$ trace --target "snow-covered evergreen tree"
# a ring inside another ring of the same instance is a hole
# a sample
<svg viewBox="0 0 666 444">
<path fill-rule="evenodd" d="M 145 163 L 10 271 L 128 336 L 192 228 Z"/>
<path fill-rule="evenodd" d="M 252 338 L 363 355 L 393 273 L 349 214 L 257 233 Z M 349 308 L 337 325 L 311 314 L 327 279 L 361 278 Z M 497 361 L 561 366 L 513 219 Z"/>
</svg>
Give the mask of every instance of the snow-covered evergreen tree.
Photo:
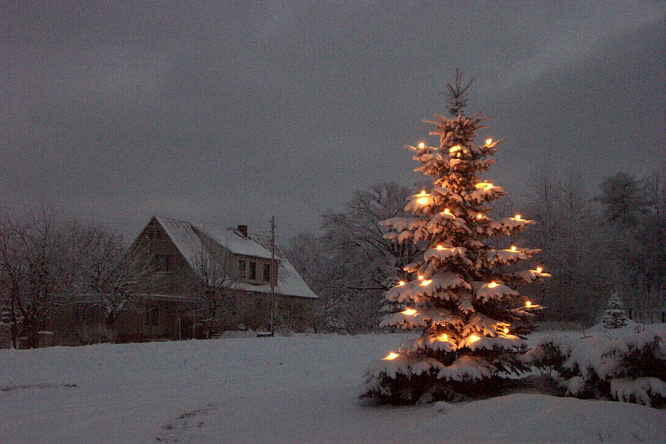
<svg viewBox="0 0 666 444">
<path fill-rule="evenodd" d="M 361 397 L 394 404 L 463 399 L 468 396 L 492 394 L 502 386 L 501 382 L 509 375 L 526 369 L 519 356 L 526 349 L 521 335 L 529 331 L 529 318 L 539 306 L 530 302 L 512 287 L 550 276 L 540 268 L 517 271 L 511 265 L 529 258 L 539 251 L 507 243 L 503 248 L 496 248 L 502 236 L 514 234 L 533 222 L 518 215 L 496 220 L 490 216 L 490 203 L 505 194 L 503 190 L 479 177 L 495 160 L 491 158 L 500 142 L 489 139 L 479 145 L 475 145 L 475 132 L 481 128 L 479 114 L 467 117 L 461 114 L 452 119 L 436 116 L 431 134 L 439 137 L 439 146 L 429 146 L 423 143 L 411 148 L 415 153 L 414 158 L 421 164 L 416 170 L 432 178 L 432 186 L 411 197 L 405 209 L 414 216 L 383 220 L 390 236 L 404 243 L 414 243 L 425 252 L 420 259 L 405 268 L 405 279 L 385 294 L 386 307 L 390 312 L 382 321 L 382 326 L 406 329 L 421 328 L 421 337 L 402 343 L 398 350 L 368 367 Z"/>
<path fill-rule="evenodd" d="M 609 329 L 621 328 L 628 324 L 628 318 L 621 299 L 620 298 L 617 293 L 613 293 L 610 298 L 606 309 L 604 313 L 602 321 L 604 328 Z"/>
</svg>

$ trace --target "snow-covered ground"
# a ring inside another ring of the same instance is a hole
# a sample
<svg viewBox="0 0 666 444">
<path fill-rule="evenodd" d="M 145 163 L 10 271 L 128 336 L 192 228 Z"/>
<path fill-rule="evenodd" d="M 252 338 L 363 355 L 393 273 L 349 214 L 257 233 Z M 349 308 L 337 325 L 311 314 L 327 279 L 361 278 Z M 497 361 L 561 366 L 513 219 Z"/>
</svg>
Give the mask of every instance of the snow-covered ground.
<svg viewBox="0 0 666 444">
<path fill-rule="evenodd" d="M 518 394 L 463 404 L 448 405 L 441 412 L 431 405 L 415 407 L 370 407 L 355 399 L 365 365 L 395 349 L 407 335 L 376 335 L 348 336 L 297 335 L 289 337 L 263 338 L 229 338 L 213 340 L 116 345 L 106 344 L 81 347 L 57 347 L 34 350 L 0 350 L 0 443 L 127 443 L 172 442 L 249 443 L 376 442 L 666 442 L 666 412 L 634 404 L 561 398 L 532 394 Z"/>
</svg>

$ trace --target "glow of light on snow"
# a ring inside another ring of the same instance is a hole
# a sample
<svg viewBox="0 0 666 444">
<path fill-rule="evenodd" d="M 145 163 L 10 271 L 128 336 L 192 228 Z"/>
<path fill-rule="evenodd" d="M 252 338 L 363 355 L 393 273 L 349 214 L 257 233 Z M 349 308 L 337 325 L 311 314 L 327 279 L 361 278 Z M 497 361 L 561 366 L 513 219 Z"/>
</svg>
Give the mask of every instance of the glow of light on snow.
<svg viewBox="0 0 666 444">
<path fill-rule="evenodd" d="M 416 314 L 416 310 L 411 308 L 408 308 L 402 312 L 404 314 L 410 316 Z"/>
<path fill-rule="evenodd" d="M 392 360 L 398 357 L 399 355 L 393 352 L 391 352 L 384 358 L 382 359 L 387 360 Z"/>
<path fill-rule="evenodd" d="M 426 280 L 422 281 L 419 285 L 424 286 L 430 285 L 429 284 L 433 281 L 431 280 Z"/>
<path fill-rule="evenodd" d="M 477 341 L 480 340 L 480 337 L 474 334 L 470 336 L 469 342 L 473 342 L 472 343 Z"/>
<path fill-rule="evenodd" d="M 427 204 L 429 202 L 430 194 L 428 193 L 424 190 L 423 190 L 418 194 L 415 196 L 419 199 L 417 199 L 417 203 L 423 205 Z"/>
<path fill-rule="evenodd" d="M 493 188 L 493 186 L 491 183 L 487 182 L 482 182 L 478 183 L 474 186 L 478 189 L 484 189 L 488 190 Z"/>
<path fill-rule="evenodd" d="M 460 145 L 456 145 L 450 148 L 450 154 L 453 154 L 462 149 Z"/>
<path fill-rule="evenodd" d="M 448 335 L 445 333 L 438 337 L 438 340 L 444 342 L 448 341 Z"/>
<path fill-rule="evenodd" d="M 493 281 L 494 282 L 489 283 L 488 286 L 490 288 L 495 288 L 500 284 L 497 284 L 497 283 Z"/>
</svg>

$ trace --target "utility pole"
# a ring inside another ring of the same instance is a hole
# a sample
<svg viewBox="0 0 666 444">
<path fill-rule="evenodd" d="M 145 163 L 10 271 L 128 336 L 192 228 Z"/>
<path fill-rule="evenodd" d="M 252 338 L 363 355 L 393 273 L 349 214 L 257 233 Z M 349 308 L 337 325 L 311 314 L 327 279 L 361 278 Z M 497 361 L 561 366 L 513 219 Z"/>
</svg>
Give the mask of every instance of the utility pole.
<svg viewBox="0 0 666 444">
<path fill-rule="evenodd" d="M 275 264 L 275 219 L 273 215 L 271 218 L 271 261 L 270 268 L 271 266 L 270 277 L 270 300 L 271 298 L 270 323 L 271 331 L 270 335 L 274 337 L 274 329 L 275 307 L 275 277 L 276 273 Z"/>
</svg>

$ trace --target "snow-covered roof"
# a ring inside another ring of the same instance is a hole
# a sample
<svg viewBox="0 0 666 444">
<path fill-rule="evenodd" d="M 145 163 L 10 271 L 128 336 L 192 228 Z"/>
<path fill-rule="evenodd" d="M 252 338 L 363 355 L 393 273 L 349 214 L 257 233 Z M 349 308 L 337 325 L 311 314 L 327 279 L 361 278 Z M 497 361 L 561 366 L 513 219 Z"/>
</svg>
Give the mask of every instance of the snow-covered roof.
<svg viewBox="0 0 666 444">
<path fill-rule="evenodd" d="M 303 280 L 291 263 L 284 258 L 280 257 L 280 261 L 278 267 L 278 283 L 274 290 L 276 294 L 288 295 L 306 298 L 319 298 L 309 287 Z M 270 293 L 270 283 L 257 285 L 244 282 L 234 284 L 234 287 L 238 289 L 266 293 Z"/>
<path fill-rule="evenodd" d="M 189 222 L 155 215 L 155 218 L 165 231 L 189 265 L 194 268 L 202 253 L 207 251 L 200 236 L 197 234 L 197 230 L 205 234 L 215 241 L 222 247 L 227 249 L 236 255 L 270 259 L 271 255 L 270 251 L 263 246 L 260 238 L 242 236 L 233 229 L 212 226 L 194 225 Z M 293 266 L 282 253 L 276 251 L 276 257 L 278 264 L 278 282 L 275 288 L 276 294 L 314 299 L 318 297 L 303 280 Z M 248 282 L 238 282 L 233 284 L 234 288 L 249 291 L 270 293 L 270 284 L 255 284 Z"/>
<path fill-rule="evenodd" d="M 242 236 L 233 229 L 224 228 L 213 226 L 203 226 L 199 228 L 221 245 L 235 254 L 240 255 L 252 256 L 266 259 L 270 259 L 271 255 L 270 251 L 266 249 L 248 237 Z"/>
<path fill-rule="evenodd" d="M 155 218 L 165 231 L 183 257 L 191 267 L 195 267 L 202 252 L 206 251 L 204 247 L 201 239 L 196 233 L 192 225 L 188 222 L 160 216 L 155 216 Z"/>
</svg>

